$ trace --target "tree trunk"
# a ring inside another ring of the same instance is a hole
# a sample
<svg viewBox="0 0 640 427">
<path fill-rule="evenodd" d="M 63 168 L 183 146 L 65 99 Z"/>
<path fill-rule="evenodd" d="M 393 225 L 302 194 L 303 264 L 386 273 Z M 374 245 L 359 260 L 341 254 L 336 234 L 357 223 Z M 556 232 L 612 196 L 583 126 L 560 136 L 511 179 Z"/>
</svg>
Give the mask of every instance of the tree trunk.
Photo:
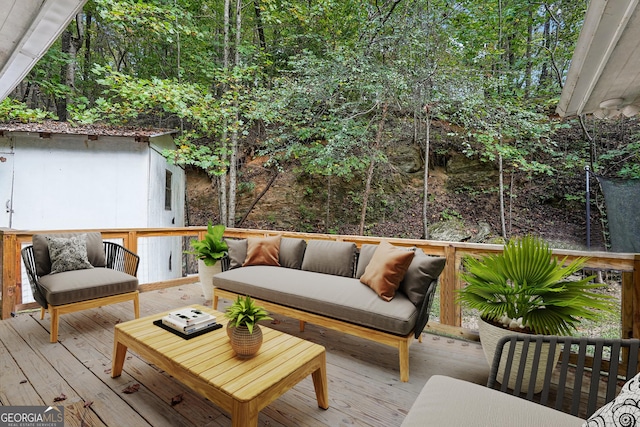
<svg viewBox="0 0 640 427">
<path fill-rule="evenodd" d="M 331 179 L 332 177 L 330 173 L 328 176 L 327 174 L 327 199 L 325 207 L 325 233 L 329 233 L 329 229 L 331 220 L 330 212 L 331 214 L 331 194 L 332 190 Z"/>
<path fill-rule="evenodd" d="M 509 223 L 508 232 L 510 236 L 512 233 L 512 218 L 513 202 L 514 196 L 513 192 L 514 186 L 514 174 L 512 170 L 510 178 L 509 207 Z"/>
<path fill-rule="evenodd" d="M 274 168 L 273 173 L 270 179 L 265 187 L 256 198 L 252 203 L 247 211 L 240 221 L 238 222 L 237 227 L 241 227 L 244 222 L 253 209 L 273 184 L 278 176 L 278 172 L 277 168 Z"/>
<path fill-rule="evenodd" d="M 429 107 L 425 107 L 427 112 L 426 123 L 426 136 L 424 158 L 424 176 L 423 199 L 422 213 L 423 231 L 423 237 L 425 240 L 429 238 L 428 229 L 428 217 L 427 213 L 428 203 L 428 187 L 429 165 L 430 137 L 430 127 L 431 123 L 430 112 L 428 108 Z"/>
<path fill-rule="evenodd" d="M 383 106 L 382 115 L 379 123 L 374 146 L 371 154 L 371 158 L 364 191 L 363 198 L 359 231 L 359 235 L 364 235 L 364 227 L 366 218 L 366 214 L 369 196 L 371 191 L 371 186 L 375 165 L 377 152 L 379 149 L 383 135 L 384 123 L 386 119 L 388 108 L 386 102 Z"/>
<path fill-rule="evenodd" d="M 550 38 L 551 36 L 550 32 L 551 20 L 549 17 L 545 22 L 543 31 L 544 35 L 544 44 L 545 48 L 549 49 L 550 45 Z M 549 68 L 546 62 L 544 62 L 540 73 L 539 82 L 540 86 L 546 86 L 549 79 Z"/>
<path fill-rule="evenodd" d="M 500 152 L 498 157 L 499 163 L 499 188 L 500 210 L 500 214 L 502 231 L 502 235 L 505 240 L 507 238 L 505 216 L 504 192 L 503 165 L 503 160 L 502 155 Z"/>
<path fill-rule="evenodd" d="M 226 172 L 218 177 L 218 193 L 220 212 L 220 223 L 229 226 L 227 195 L 227 182 L 228 172 Z M 225 0 L 224 5 L 224 26 L 223 67 L 226 72 L 229 68 L 230 46 L 230 0 Z M 223 163 L 227 161 L 227 149 L 226 151 L 228 133 L 227 132 L 227 128 L 228 124 L 226 120 L 223 124 L 223 131 L 221 137 L 220 144 L 221 152 L 220 157 Z M 226 90 L 226 86 L 222 90 Z"/>
<path fill-rule="evenodd" d="M 238 138 L 239 140 L 238 127 L 240 119 L 239 114 L 239 107 L 238 94 L 234 99 L 234 124 L 231 136 L 229 175 L 229 180 L 228 227 L 235 227 L 236 194 L 237 178 Z M 236 26 L 235 49 L 235 66 L 240 67 L 240 51 L 241 37 L 242 15 L 242 0 L 236 0 Z"/>
<path fill-rule="evenodd" d="M 266 50 L 266 41 L 262 19 L 261 13 L 260 2 L 259 0 L 254 0 L 254 8 L 256 20 L 256 29 L 261 50 Z"/>
<path fill-rule="evenodd" d="M 67 107 L 70 100 L 70 95 L 76 91 L 76 79 L 77 53 L 82 45 L 85 32 L 84 22 L 82 18 L 82 14 L 75 15 L 75 24 L 77 35 L 75 38 L 70 26 L 63 34 L 61 42 L 62 44 L 62 52 L 69 56 L 69 60 L 62 66 L 61 73 L 61 82 L 69 88 L 66 94 L 57 101 L 57 113 L 59 121 L 67 121 Z"/>
<path fill-rule="evenodd" d="M 56 100 L 56 111 L 59 121 L 63 122 L 67 121 L 67 110 L 68 94 L 64 94 Z M 70 55 L 71 49 L 71 42 L 72 34 L 68 29 L 63 32 L 61 39 L 61 53 Z M 60 74 L 60 79 L 63 84 L 68 86 L 68 71 L 69 65 L 66 61 L 61 67 Z"/>
<path fill-rule="evenodd" d="M 83 76 L 84 81 L 88 82 L 90 77 L 91 51 L 91 35 L 92 15 L 91 11 L 87 11 L 85 15 L 85 52 Z"/>
<path fill-rule="evenodd" d="M 527 37 L 525 56 L 526 65 L 525 76 L 525 98 L 529 98 L 530 94 L 532 77 L 533 64 L 532 57 L 533 31 L 533 10 L 531 6 L 529 6 L 528 26 Z"/>
</svg>

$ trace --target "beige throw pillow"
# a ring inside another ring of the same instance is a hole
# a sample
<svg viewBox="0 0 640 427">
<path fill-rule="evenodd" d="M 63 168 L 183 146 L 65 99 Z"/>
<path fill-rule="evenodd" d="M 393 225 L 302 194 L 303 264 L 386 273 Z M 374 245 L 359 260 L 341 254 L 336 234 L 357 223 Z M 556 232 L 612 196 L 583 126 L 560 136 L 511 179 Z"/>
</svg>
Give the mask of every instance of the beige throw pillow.
<svg viewBox="0 0 640 427">
<path fill-rule="evenodd" d="M 243 266 L 258 265 L 280 266 L 279 259 L 279 253 L 281 236 L 272 236 L 274 237 L 260 238 L 247 238 L 247 254 Z"/>
<path fill-rule="evenodd" d="M 414 257 L 414 251 L 403 248 L 393 246 L 388 242 L 383 240 L 376 249 L 360 280 L 364 284 L 368 286 L 372 289 L 383 299 L 387 301 L 391 301 L 395 295 L 397 289 Z"/>
</svg>

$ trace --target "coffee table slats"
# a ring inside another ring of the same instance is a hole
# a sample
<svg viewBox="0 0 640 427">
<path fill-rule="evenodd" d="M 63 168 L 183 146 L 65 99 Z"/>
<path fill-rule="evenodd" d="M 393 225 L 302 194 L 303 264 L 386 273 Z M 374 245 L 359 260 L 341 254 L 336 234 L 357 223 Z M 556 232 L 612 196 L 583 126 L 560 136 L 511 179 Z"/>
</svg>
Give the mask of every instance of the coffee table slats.
<svg viewBox="0 0 640 427">
<path fill-rule="evenodd" d="M 232 350 L 224 327 L 189 340 L 185 340 L 151 323 L 167 314 L 166 312 L 116 325 L 114 337 L 114 353 L 111 376 L 116 377 L 122 373 L 127 347 L 163 369 L 178 380 L 209 399 L 231 414 L 233 427 L 256 426 L 259 411 L 311 373 L 313 380 L 318 406 L 325 409 L 329 407 L 326 376 L 326 356 L 324 347 L 278 331 L 262 326 L 264 342 L 257 355 L 249 359 L 239 359 Z M 225 327 L 224 314 L 198 305 L 192 307 L 214 314 Z"/>
</svg>

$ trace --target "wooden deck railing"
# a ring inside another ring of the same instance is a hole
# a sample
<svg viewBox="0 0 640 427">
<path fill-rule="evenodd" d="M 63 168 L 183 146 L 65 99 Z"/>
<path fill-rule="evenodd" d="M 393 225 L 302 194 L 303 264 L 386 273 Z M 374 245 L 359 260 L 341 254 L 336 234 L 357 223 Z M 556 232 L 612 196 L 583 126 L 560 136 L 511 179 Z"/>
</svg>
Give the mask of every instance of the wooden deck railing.
<svg viewBox="0 0 640 427">
<path fill-rule="evenodd" d="M 27 308 L 22 302 L 22 286 L 27 284 L 21 283 L 21 262 L 20 251 L 23 244 L 30 243 L 33 234 L 52 232 L 63 232 L 100 231 L 105 239 L 122 239 L 123 245 L 133 252 L 137 252 L 139 239 L 151 237 L 174 236 L 196 236 L 201 239 L 206 231 L 206 227 L 183 227 L 177 228 L 107 229 L 91 230 L 22 230 L 0 229 L 0 265 L 2 269 L 1 283 L 2 289 L 2 319 L 6 319 L 18 309 Z M 446 267 L 440 278 L 440 322 L 429 322 L 429 328 L 436 331 L 473 338 L 477 337 L 476 332 L 462 328 L 462 309 L 455 301 L 456 291 L 463 285 L 458 274 L 464 255 L 478 256 L 502 251 L 502 245 L 479 244 L 394 238 L 386 238 L 394 245 L 422 248 L 426 254 L 447 257 Z M 620 271 L 622 279 L 621 318 L 622 338 L 640 338 L 640 254 L 624 254 L 559 250 L 554 250 L 554 254 L 561 258 L 567 257 L 569 261 L 578 257 L 589 257 L 586 267 L 592 269 L 613 270 Z M 375 237 L 286 232 L 249 229 L 228 228 L 225 233 L 226 237 L 239 238 L 266 236 L 279 234 L 285 237 L 295 237 L 307 239 L 320 239 L 353 242 L 359 247 L 363 244 L 380 242 L 381 238 Z M 163 282 L 141 284 L 141 292 L 198 281 L 197 277 L 192 276 Z"/>
</svg>

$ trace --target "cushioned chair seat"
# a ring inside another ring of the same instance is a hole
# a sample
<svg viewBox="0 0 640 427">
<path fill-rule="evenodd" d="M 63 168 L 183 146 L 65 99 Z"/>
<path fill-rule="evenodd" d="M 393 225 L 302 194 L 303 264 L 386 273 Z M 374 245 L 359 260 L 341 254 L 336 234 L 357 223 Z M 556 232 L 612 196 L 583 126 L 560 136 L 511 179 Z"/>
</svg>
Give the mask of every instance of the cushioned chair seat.
<svg viewBox="0 0 640 427">
<path fill-rule="evenodd" d="M 286 306 L 352 323 L 402 336 L 407 335 L 414 329 L 418 313 L 416 308 L 405 295 L 399 293 L 389 302 L 382 300 L 372 289 L 361 283 L 358 279 L 308 271 L 269 266 L 249 266 L 221 272 L 213 277 L 214 286 L 243 295 L 247 295 Z"/>
<path fill-rule="evenodd" d="M 476 384 L 449 377 L 434 375 L 429 379 L 411 408 L 407 416 L 403 422 L 401 427 L 448 426 L 502 427 L 541 427 L 545 426 L 564 427 L 581 427 L 585 420 L 521 398 L 504 393 Z"/>
<path fill-rule="evenodd" d="M 39 279 L 44 296 L 49 303 L 55 306 L 136 291 L 138 287 L 138 279 L 126 273 L 108 268 L 98 268 L 70 271 L 42 276 Z"/>
</svg>

